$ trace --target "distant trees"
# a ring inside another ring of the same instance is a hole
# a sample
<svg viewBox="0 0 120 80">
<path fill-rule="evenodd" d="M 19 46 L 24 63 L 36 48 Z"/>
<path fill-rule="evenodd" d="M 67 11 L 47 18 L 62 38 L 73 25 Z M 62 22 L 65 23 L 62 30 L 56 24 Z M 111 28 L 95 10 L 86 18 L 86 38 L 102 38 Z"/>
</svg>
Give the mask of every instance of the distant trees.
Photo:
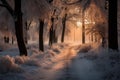
<svg viewBox="0 0 120 80">
<path fill-rule="evenodd" d="M 20 56 L 24 56 L 23 55 L 27 56 L 27 52 L 26 47 L 24 43 L 23 34 L 23 24 L 22 17 L 21 4 L 21 0 L 14 0 L 14 8 L 13 10 L 12 6 L 10 6 L 8 2 L 5 0 L 0 0 L 2 3 L 1 5 L 0 3 L 0 6 L 5 7 L 9 12 L 13 18 L 14 19 L 15 29 L 16 36 L 19 50 L 20 52 Z"/>
<path fill-rule="evenodd" d="M 25 44 L 28 40 L 27 37 L 27 33 L 24 34 L 26 36 L 23 36 L 23 21 L 22 18 L 33 19 L 33 18 L 37 20 L 39 19 L 39 50 L 44 51 L 44 42 L 43 38 L 44 30 L 44 20 L 42 19 L 46 19 L 46 15 L 50 17 L 49 21 L 51 22 L 51 26 L 49 28 L 49 45 L 51 46 L 52 44 L 57 42 L 58 36 L 58 35 L 56 35 L 57 30 L 57 26 L 59 26 L 61 29 L 62 30 L 58 33 L 62 33 L 59 36 L 61 37 L 61 42 L 64 42 L 65 33 L 66 29 L 66 22 L 70 16 L 76 18 L 76 21 L 79 19 L 74 16 L 77 15 L 82 23 L 82 43 L 85 43 L 85 29 L 87 28 L 86 23 L 85 21 L 90 18 L 93 17 L 96 18 L 96 24 L 95 25 L 91 25 L 90 29 L 92 34 L 99 34 L 102 40 L 102 44 L 103 48 L 105 45 L 106 33 L 103 29 L 108 26 L 104 26 L 104 21 L 103 19 L 100 21 L 99 19 L 97 20 L 98 17 L 101 18 L 104 18 L 100 16 L 102 16 L 102 12 L 104 15 L 104 11 L 102 11 L 102 9 L 101 5 L 99 5 L 100 0 L 74 0 L 35 0 L 28 0 L 28 5 L 23 4 L 26 6 L 25 7 L 22 11 L 26 14 L 23 15 L 21 8 L 22 7 L 21 4 L 21 0 L 13 0 L 14 4 L 10 5 L 8 0 L 0 0 L 0 6 L 5 7 L 9 12 L 14 20 L 15 28 L 15 32 L 17 40 L 19 51 L 20 49 L 20 55 L 24 55 L 27 56 L 27 52 Z M 118 50 L 118 44 L 117 25 L 117 0 L 106 0 L 106 5 L 104 8 L 104 9 L 108 9 L 108 1 L 109 3 L 109 17 L 108 40 L 108 45 L 110 49 L 113 49 Z M 79 7 L 81 13 L 77 12 L 74 12 L 74 10 L 70 9 L 73 6 L 75 7 Z M 91 10 L 89 13 L 91 12 L 91 15 L 89 14 L 90 17 L 86 16 L 86 12 L 90 6 L 93 6 Z M 25 30 L 27 31 L 31 23 L 32 22 L 28 23 L 26 21 L 25 25 Z M 36 11 L 35 14 L 28 11 L 30 5 L 35 6 L 30 10 Z M 100 10 L 95 12 L 94 13 L 96 14 L 93 14 L 94 8 L 94 6 L 98 8 L 95 8 Z M 59 22 L 61 24 L 57 25 L 55 25 Z M 26 3 L 25 0 L 23 0 L 23 3 Z M 76 23 L 72 21 L 71 23 L 77 24 Z M 94 36 L 95 37 L 96 36 L 92 35 L 92 40 Z M 52 16 L 51 14 L 50 12 L 52 12 Z M 94 3 L 93 4 L 93 5 L 90 4 Z M 94 22 L 95 20 L 95 19 L 93 20 Z M 62 27 L 62 28 L 60 27 L 61 25 Z M 71 7 L 69 7 L 70 5 Z M 101 10 L 101 14 L 100 12 Z M 72 13 L 73 11 L 74 13 Z M 72 14 L 76 14 L 74 15 Z M 91 21 L 92 22 L 92 18 Z M 25 21 L 27 20 L 23 20 Z M 57 23 L 57 19 L 58 21 Z M 114 35 L 114 39 L 113 37 Z"/>
<path fill-rule="evenodd" d="M 49 44 L 50 48 L 55 41 L 56 33 L 54 23 L 55 23 L 55 19 L 56 15 L 55 16 L 56 12 L 56 9 L 52 9 L 54 10 L 52 11 L 50 17 L 50 21 L 51 25 L 49 31 Z M 51 4 L 51 6 L 55 5 L 51 3 L 54 1 L 55 0 L 47 0 L 49 4 Z"/>
<path fill-rule="evenodd" d="M 92 38 L 93 38 L 93 34 L 94 34 L 95 40 L 96 43 L 96 39 L 97 40 L 95 36 L 97 36 L 99 38 L 99 42 L 101 38 L 101 43 L 102 47 L 105 47 L 106 45 L 106 41 L 107 43 L 106 38 L 106 30 L 107 32 L 106 28 L 107 29 L 105 25 L 105 23 L 96 23 L 96 24 L 92 26 L 87 28 L 86 30 L 87 34 L 92 34 Z"/>
<path fill-rule="evenodd" d="M 57 16 L 55 15 L 56 13 L 56 9 L 54 9 L 52 14 L 50 18 L 51 25 L 49 31 L 49 46 L 52 46 L 52 44 L 58 42 L 56 41 L 57 39 L 56 34 L 56 30 L 55 29 L 57 28 L 54 28 L 58 26 L 55 26 L 55 21 L 57 20 L 55 20 Z"/>
<path fill-rule="evenodd" d="M 59 23 L 60 21 L 60 23 L 62 27 L 59 29 L 62 29 L 58 31 L 61 31 L 60 38 L 61 36 L 61 42 L 64 42 L 65 33 L 66 29 L 65 31 L 66 27 L 67 15 L 67 8 L 65 4 L 63 2 L 65 1 L 59 0 L 48 0 L 52 2 L 52 5 L 50 5 L 54 7 L 53 14 L 51 16 L 51 25 L 49 33 L 50 33 L 49 40 L 49 45 L 53 44 L 51 43 L 56 43 L 58 40 L 58 34 L 56 37 L 56 31 L 57 27 L 60 27 L 60 25 L 58 26 L 57 26 Z"/>
<path fill-rule="evenodd" d="M 69 5 L 78 4 L 79 2 L 79 5 L 82 9 L 81 14 L 83 15 L 81 16 L 82 18 L 81 22 L 82 20 L 82 42 L 84 45 L 85 41 L 85 12 L 86 10 L 90 5 L 93 0 L 74 0 L 76 1 L 69 0 L 71 1 L 68 0 L 63 1 L 65 2 L 65 4 Z"/>
<path fill-rule="evenodd" d="M 119 0 L 108 0 L 109 2 L 109 18 L 108 22 L 109 26 L 108 31 L 108 46 L 109 48 L 114 50 L 118 50 L 118 35 L 117 22 L 117 1 Z"/>
<path fill-rule="evenodd" d="M 82 11 L 82 42 L 84 45 L 85 41 L 85 11 L 90 5 L 92 1 L 93 0 L 88 0 L 84 3 Z"/>
<path fill-rule="evenodd" d="M 84 15 L 85 13 L 83 9 L 82 11 L 82 44 L 86 43 L 85 42 L 85 21 L 84 23 L 85 17 L 84 19 L 85 16 Z"/>
<path fill-rule="evenodd" d="M 9 43 L 9 37 L 8 36 L 4 36 L 4 41 L 5 43 Z"/>
<path fill-rule="evenodd" d="M 102 8 L 99 6 L 98 5 L 96 6 L 100 8 L 99 9 L 103 12 L 101 13 L 105 13 L 104 9 L 108 9 L 109 13 L 108 17 L 108 48 L 115 50 L 118 50 L 118 36 L 117 21 L 117 0 L 105 0 L 105 6 L 106 7 Z M 102 40 L 102 46 L 104 47 L 106 43 L 106 36 L 107 30 L 104 29 L 107 28 L 107 26 L 103 26 L 105 25 L 100 23 L 100 25 L 96 25 L 96 28 L 94 25 L 93 30 L 93 31 L 97 31 L 97 34 L 98 32 L 101 36 Z M 97 1 L 94 1 L 94 2 L 98 4 Z M 104 16 L 105 17 L 108 15 Z M 97 29 L 94 29 L 95 28 Z"/>
</svg>

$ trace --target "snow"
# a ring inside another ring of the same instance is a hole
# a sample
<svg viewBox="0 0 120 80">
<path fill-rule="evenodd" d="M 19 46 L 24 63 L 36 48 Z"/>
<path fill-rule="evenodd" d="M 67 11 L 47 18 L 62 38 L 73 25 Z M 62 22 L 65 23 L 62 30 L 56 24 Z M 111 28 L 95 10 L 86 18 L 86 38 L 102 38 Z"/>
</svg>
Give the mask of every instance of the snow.
<svg viewBox="0 0 120 80">
<path fill-rule="evenodd" d="M 21 72 L 21 68 L 20 67 L 17 63 L 16 65 L 15 62 L 14 58 L 11 57 L 7 55 L 8 56 L 4 56 L 0 58 L 0 73 L 14 72 Z"/>
<path fill-rule="evenodd" d="M 39 52 L 37 43 L 32 45 L 32 44 L 27 46 L 29 54 L 26 58 L 26 56 L 19 56 L 18 50 L 15 46 L 0 52 L 0 80 L 119 80 L 120 78 L 119 73 L 120 75 L 120 68 L 119 70 L 120 64 L 120 52 L 118 52 L 106 49 L 101 48 L 96 44 L 93 45 L 89 44 L 82 45 L 78 44 L 66 43 L 57 43 L 59 44 L 54 44 L 51 48 L 46 45 L 45 46 L 45 52 Z"/>
</svg>

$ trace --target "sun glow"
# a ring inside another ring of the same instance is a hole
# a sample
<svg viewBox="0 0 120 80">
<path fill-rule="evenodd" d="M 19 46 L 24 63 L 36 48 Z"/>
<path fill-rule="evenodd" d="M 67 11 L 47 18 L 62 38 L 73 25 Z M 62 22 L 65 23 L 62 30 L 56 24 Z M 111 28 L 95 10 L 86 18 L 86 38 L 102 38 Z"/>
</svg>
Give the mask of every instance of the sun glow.
<svg viewBox="0 0 120 80">
<path fill-rule="evenodd" d="M 76 23 L 78 27 L 81 27 L 82 26 L 82 22 L 78 21 Z"/>
<path fill-rule="evenodd" d="M 86 19 L 84 21 L 85 25 L 94 24 L 95 24 L 94 20 L 93 22 Z M 82 25 L 82 23 L 79 19 L 76 23 L 78 27 L 81 27 Z"/>
</svg>

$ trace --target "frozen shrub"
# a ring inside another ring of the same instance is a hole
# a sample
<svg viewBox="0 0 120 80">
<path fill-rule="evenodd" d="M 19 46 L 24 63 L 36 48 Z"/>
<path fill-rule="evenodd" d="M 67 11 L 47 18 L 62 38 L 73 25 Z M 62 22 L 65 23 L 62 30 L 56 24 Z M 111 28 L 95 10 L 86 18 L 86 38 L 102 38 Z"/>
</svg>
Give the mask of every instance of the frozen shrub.
<svg viewBox="0 0 120 80">
<path fill-rule="evenodd" d="M 15 63 L 22 64 L 23 64 L 30 59 L 28 58 L 30 57 L 22 56 L 16 56 L 15 59 Z"/>
<path fill-rule="evenodd" d="M 0 73 L 4 73 L 13 72 L 21 72 L 22 70 L 19 65 L 15 64 L 15 62 L 14 58 L 11 57 L 7 55 L 8 56 L 1 57 L 0 60 Z"/>
</svg>

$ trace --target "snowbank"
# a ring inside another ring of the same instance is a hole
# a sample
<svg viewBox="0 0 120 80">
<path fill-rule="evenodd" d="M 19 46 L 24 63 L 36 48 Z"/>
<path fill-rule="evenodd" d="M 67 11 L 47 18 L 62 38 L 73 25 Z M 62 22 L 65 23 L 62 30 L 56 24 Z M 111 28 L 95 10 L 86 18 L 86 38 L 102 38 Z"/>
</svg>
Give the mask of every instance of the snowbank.
<svg viewBox="0 0 120 80">
<path fill-rule="evenodd" d="M 111 50 L 109 50 L 106 48 L 102 48 L 98 47 L 100 48 L 93 48 L 86 53 L 81 53 L 81 51 L 78 55 L 76 59 L 73 63 L 74 66 L 72 66 L 73 72 L 76 75 L 74 76 L 78 75 L 79 79 L 82 80 L 120 80 L 120 68 L 119 70 L 120 66 L 120 52 L 115 51 Z M 89 49 L 87 48 L 86 48 L 87 50 Z M 88 77 L 85 77 L 86 76 Z"/>
<path fill-rule="evenodd" d="M 0 73 L 4 73 L 13 72 L 22 72 L 22 68 L 17 64 L 15 63 L 15 59 L 7 55 L 7 56 L 0 57 Z"/>
<path fill-rule="evenodd" d="M 102 72 L 103 72 L 103 78 L 106 80 L 120 80 L 120 68 L 119 70 L 120 66 L 120 52 L 115 51 L 111 50 L 108 50 L 102 49 L 99 51 L 98 58 L 94 61 L 96 64 L 96 66 L 97 70 L 98 70 Z"/>
</svg>

